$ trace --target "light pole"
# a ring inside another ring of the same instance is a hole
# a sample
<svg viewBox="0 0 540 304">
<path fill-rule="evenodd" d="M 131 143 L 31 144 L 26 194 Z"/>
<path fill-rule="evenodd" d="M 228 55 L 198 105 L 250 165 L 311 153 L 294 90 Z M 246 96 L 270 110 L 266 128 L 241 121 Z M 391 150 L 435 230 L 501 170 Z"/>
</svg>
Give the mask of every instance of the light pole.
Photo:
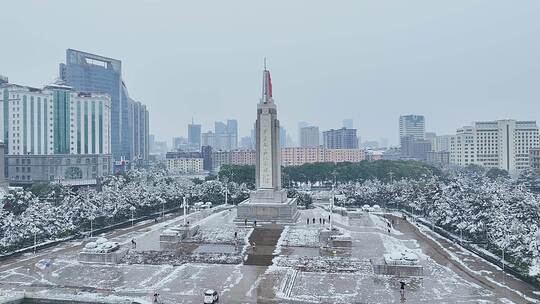
<svg viewBox="0 0 540 304">
<path fill-rule="evenodd" d="M 539 266 L 540 264 L 540 229 L 538 229 L 535 235 L 536 237 L 537 256 L 537 262 Z"/>
<path fill-rule="evenodd" d="M 225 196 L 225 205 L 229 204 L 228 203 L 228 191 L 229 193 L 227 185 L 225 183 L 225 190 L 224 188 Z"/>
<path fill-rule="evenodd" d="M 161 199 L 162 205 L 162 210 L 161 214 L 162 212 L 161 216 L 163 220 L 164 217 L 164 207 L 165 201 L 162 197 Z"/>
<path fill-rule="evenodd" d="M 90 222 L 90 237 L 93 237 L 93 224 L 94 216 L 90 216 L 89 218 Z"/>
<path fill-rule="evenodd" d="M 187 208 L 187 203 L 186 196 L 184 196 L 183 199 L 183 214 L 184 212 L 183 218 L 184 226 L 186 226 Z"/>
<path fill-rule="evenodd" d="M 333 209 L 335 198 L 335 182 L 332 186 L 332 195 L 330 207 L 330 220 L 329 222 L 330 232 L 332 232 L 333 224 L 332 226 L 333 216 Z"/>
<path fill-rule="evenodd" d="M 134 224 L 134 211 L 137 209 L 133 206 L 132 206 L 129 208 L 131 212 L 131 224 L 133 225 L 131 225 L 133 228 Z"/>
<path fill-rule="evenodd" d="M 34 255 L 36 253 L 37 239 L 37 229 L 34 228 L 33 230 L 34 236 L 34 246 L 33 251 Z"/>
</svg>

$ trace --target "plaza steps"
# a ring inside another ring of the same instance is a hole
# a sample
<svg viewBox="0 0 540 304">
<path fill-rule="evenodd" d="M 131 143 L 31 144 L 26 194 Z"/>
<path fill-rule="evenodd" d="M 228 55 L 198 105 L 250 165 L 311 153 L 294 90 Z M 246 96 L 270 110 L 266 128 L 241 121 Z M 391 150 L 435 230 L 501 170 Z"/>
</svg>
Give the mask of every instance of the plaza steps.
<svg viewBox="0 0 540 304">
<path fill-rule="evenodd" d="M 244 261 L 244 265 L 271 266 L 274 255 L 274 251 L 283 230 L 283 225 L 268 224 L 259 227 L 255 227 L 249 238 L 249 242 L 251 246 L 248 251 L 248 254 Z"/>
</svg>

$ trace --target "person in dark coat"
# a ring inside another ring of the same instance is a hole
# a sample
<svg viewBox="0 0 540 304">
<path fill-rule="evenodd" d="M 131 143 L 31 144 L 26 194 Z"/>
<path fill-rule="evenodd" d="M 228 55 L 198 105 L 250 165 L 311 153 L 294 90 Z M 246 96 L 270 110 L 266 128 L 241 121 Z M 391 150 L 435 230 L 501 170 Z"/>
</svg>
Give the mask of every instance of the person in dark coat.
<svg viewBox="0 0 540 304">
<path fill-rule="evenodd" d="M 315 224 L 315 218 L 313 218 L 312 221 L 313 224 Z"/>
<path fill-rule="evenodd" d="M 406 283 L 402 281 L 398 282 L 400 283 L 400 293 L 403 298 L 405 294 L 405 289 Z"/>
</svg>

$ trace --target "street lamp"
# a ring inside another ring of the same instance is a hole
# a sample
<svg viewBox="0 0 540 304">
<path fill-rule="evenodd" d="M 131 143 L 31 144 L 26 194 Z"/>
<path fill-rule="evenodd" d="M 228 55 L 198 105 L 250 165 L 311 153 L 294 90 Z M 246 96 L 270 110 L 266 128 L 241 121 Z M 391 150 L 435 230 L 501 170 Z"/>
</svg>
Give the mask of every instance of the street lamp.
<svg viewBox="0 0 540 304">
<path fill-rule="evenodd" d="M 187 203 L 186 196 L 184 196 L 183 199 L 183 211 L 184 215 L 183 216 L 184 226 L 186 226 L 187 210 Z"/>
<path fill-rule="evenodd" d="M 34 242 L 33 251 L 34 255 L 36 253 L 37 239 L 37 235 L 38 229 L 34 227 L 32 230 L 34 237 Z"/>
<path fill-rule="evenodd" d="M 162 197 L 161 199 L 162 205 L 162 213 L 161 216 L 163 220 L 164 217 L 164 207 L 165 201 Z"/>
<path fill-rule="evenodd" d="M 93 216 L 89 216 L 90 224 L 90 237 L 94 236 L 93 235 L 93 220 L 96 218 Z"/>
<path fill-rule="evenodd" d="M 131 223 L 133 227 L 134 224 L 134 211 L 137 209 L 133 206 L 132 206 L 129 208 L 131 212 Z"/>
</svg>

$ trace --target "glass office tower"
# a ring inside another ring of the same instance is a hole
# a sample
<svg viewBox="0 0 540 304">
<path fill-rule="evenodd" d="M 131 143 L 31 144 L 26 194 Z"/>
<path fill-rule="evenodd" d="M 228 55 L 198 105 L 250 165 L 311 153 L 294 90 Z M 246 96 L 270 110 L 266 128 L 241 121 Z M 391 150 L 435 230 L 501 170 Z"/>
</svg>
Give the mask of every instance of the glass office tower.
<svg viewBox="0 0 540 304">
<path fill-rule="evenodd" d="M 122 80 L 122 64 L 120 60 L 110 58 L 67 48 L 66 55 L 66 64 L 60 64 L 60 78 L 77 91 L 94 92 L 100 92 L 109 94 L 111 99 L 111 137 L 112 153 L 116 161 L 122 159 L 131 160 L 135 157 L 141 157 L 133 154 L 134 150 L 133 128 L 137 128 L 130 117 L 130 105 L 131 101 L 126 87 Z"/>
</svg>

